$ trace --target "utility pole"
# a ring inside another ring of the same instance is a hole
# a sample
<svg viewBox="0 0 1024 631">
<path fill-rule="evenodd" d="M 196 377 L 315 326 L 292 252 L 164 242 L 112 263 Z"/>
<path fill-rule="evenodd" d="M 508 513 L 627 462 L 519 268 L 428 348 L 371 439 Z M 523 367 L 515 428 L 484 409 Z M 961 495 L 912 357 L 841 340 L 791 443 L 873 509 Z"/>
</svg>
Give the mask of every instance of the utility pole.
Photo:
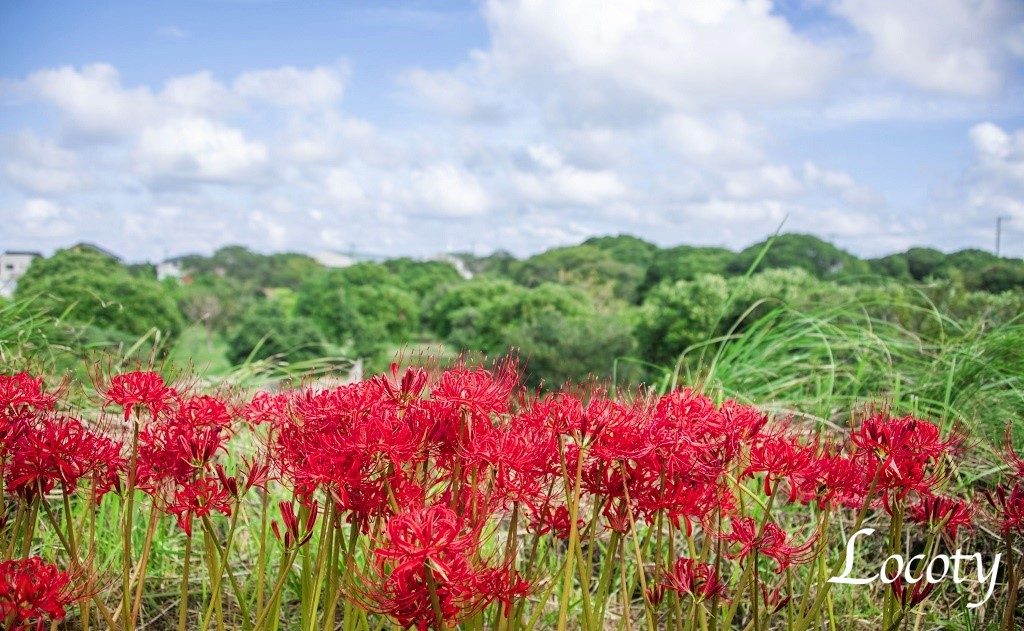
<svg viewBox="0 0 1024 631">
<path fill-rule="evenodd" d="M 1006 219 L 1010 219 L 1010 216 L 996 216 L 996 226 L 995 249 L 995 254 L 998 258 L 1000 256 L 1001 248 L 1001 242 L 1002 222 Z"/>
</svg>

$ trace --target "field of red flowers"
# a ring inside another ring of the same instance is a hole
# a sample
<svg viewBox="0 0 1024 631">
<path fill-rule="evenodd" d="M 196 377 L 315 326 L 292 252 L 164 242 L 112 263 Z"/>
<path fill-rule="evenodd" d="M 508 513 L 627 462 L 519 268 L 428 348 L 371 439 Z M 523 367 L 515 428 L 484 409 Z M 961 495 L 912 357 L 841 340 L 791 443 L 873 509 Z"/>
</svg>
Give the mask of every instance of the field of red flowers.
<svg viewBox="0 0 1024 631">
<path fill-rule="evenodd" d="M 1000 483 L 965 483 L 957 465 L 974 447 L 966 436 L 914 417 L 894 418 L 881 411 L 850 411 L 848 427 L 822 427 L 765 415 L 756 408 L 682 389 L 659 395 L 631 392 L 612 396 L 594 385 L 539 395 L 523 388 L 513 363 L 489 370 L 465 365 L 443 370 L 409 368 L 340 387 L 255 393 L 203 392 L 186 382 L 169 383 L 157 372 L 137 371 L 96 378 L 96 384 L 48 383 L 28 373 L 0 375 L 0 460 L 5 508 L 0 541 L 0 618 L 5 629 L 345 629 L 578 629 L 767 630 L 936 628 L 956 610 L 983 628 L 1013 629 L 1022 555 L 1016 550 L 1024 525 L 1024 462 L 1007 443 Z M 150 572 L 155 557 L 176 568 L 173 576 Z M 866 579 L 856 586 L 828 581 L 842 575 Z"/>
</svg>

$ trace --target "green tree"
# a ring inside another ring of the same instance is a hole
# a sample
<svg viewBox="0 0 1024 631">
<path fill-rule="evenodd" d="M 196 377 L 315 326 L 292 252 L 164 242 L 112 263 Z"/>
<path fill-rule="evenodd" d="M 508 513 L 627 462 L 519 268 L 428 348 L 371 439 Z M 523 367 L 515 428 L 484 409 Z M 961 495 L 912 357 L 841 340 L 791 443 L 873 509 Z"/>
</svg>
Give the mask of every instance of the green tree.
<svg viewBox="0 0 1024 631">
<path fill-rule="evenodd" d="M 801 268 L 818 278 L 829 279 L 864 275 L 870 272 L 868 264 L 849 253 L 812 235 L 798 234 L 783 234 L 776 236 L 759 264 L 758 271 L 770 269 Z M 750 268 L 760 255 L 767 242 L 761 242 L 742 250 L 728 267 L 730 274 L 743 274 Z"/>
<path fill-rule="evenodd" d="M 983 269 L 978 276 L 977 284 L 979 289 L 989 292 L 996 293 L 1007 291 L 1024 289 L 1024 266 L 1019 262 L 1000 262 L 989 266 Z"/>
<path fill-rule="evenodd" d="M 87 324 L 98 329 L 111 330 L 134 336 L 142 336 L 154 328 L 172 336 L 181 329 L 183 322 L 179 311 L 169 292 L 152 278 L 134 275 L 113 258 L 87 248 L 76 248 L 59 251 L 47 259 L 36 259 L 18 283 L 16 296 L 19 300 L 31 297 L 37 307 L 54 316 L 65 314 L 65 321 Z"/>
<path fill-rule="evenodd" d="M 700 247 L 684 245 L 657 251 L 654 255 L 646 273 L 642 288 L 644 292 L 664 281 L 691 280 L 702 274 L 712 274 L 725 275 L 736 254 L 729 249 L 714 247 Z"/>
<path fill-rule="evenodd" d="M 695 345 L 726 333 L 732 329 L 741 330 L 745 322 L 750 322 L 769 309 L 785 304 L 798 308 L 847 294 L 851 291 L 833 283 L 821 282 L 799 268 L 768 271 L 748 277 L 725 278 L 717 275 L 701 275 L 691 281 L 680 281 L 660 285 L 649 292 L 638 314 L 635 332 L 642 358 L 656 364 L 672 364 L 682 352 Z"/>
<path fill-rule="evenodd" d="M 633 265 L 642 268 L 649 267 L 659 250 L 658 246 L 642 239 L 629 235 L 622 234 L 615 236 L 593 237 L 586 240 L 580 245 L 594 247 L 605 252 L 613 259 L 621 263 Z"/>
<path fill-rule="evenodd" d="M 520 262 L 513 267 L 512 278 L 526 287 L 536 287 L 544 283 L 557 283 L 571 285 L 584 289 L 597 298 L 615 298 L 630 302 L 635 300 L 646 272 L 645 268 L 637 264 L 620 262 L 607 251 L 593 245 L 582 245 L 549 250 Z"/>
<path fill-rule="evenodd" d="M 385 268 L 393 274 L 395 279 L 400 285 L 420 298 L 432 293 L 441 287 L 465 282 L 452 265 L 442 261 L 418 261 L 407 258 L 391 259 L 384 263 Z"/>
<path fill-rule="evenodd" d="M 522 288 L 507 280 L 484 277 L 479 277 L 460 284 L 440 287 L 427 297 L 424 303 L 424 322 L 433 333 L 443 339 L 449 338 L 454 328 L 463 326 L 462 320 L 465 320 L 465 314 L 470 311 L 482 312 L 486 305 L 507 294 L 520 291 Z"/>
<path fill-rule="evenodd" d="M 182 268 L 191 274 L 214 274 L 234 279 L 244 284 L 257 288 L 294 287 L 310 274 L 323 269 L 315 260 L 308 256 L 294 253 L 281 253 L 265 255 L 252 251 L 242 246 L 233 245 L 220 248 L 210 257 L 194 255 L 182 258 Z"/>
<path fill-rule="evenodd" d="M 349 346 L 357 356 L 367 356 L 375 354 L 389 344 L 402 344 L 410 341 L 420 332 L 420 307 L 415 295 L 405 289 L 396 277 L 382 265 L 368 263 L 337 270 L 325 270 L 306 279 L 299 287 L 296 294 L 296 313 L 313 321 L 330 341 Z"/>
<path fill-rule="evenodd" d="M 503 331 L 505 349 L 516 349 L 524 364 L 526 384 L 535 387 L 542 385 L 556 387 L 566 382 L 577 382 L 592 376 L 599 379 L 610 379 L 616 359 L 633 355 L 636 345 L 629 326 L 620 315 L 608 315 L 593 313 L 582 315 L 567 315 L 552 310 L 525 321 L 512 324 Z"/>
<path fill-rule="evenodd" d="M 314 324 L 307 318 L 289 315 L 280 304 L 269 300 L 265 300 L 252 304 L 240 318 L 233 332 L 228 339 L 228 359 L 235 364 L 240 364 L 251 358 L 255 360 L 273 358 L 279 358 L 291 362 L 295 362 L 323 357 L 327 354 L 322 336 Z"/>
</svg>

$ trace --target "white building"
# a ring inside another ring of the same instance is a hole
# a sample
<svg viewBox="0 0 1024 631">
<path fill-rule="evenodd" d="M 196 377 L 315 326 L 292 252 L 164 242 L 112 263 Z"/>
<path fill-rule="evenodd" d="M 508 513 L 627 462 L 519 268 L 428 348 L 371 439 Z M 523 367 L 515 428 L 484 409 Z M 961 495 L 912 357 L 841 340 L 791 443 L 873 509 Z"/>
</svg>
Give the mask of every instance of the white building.
<svg viewBox="0 0 1024 631">
<path fill-rule="evenodd" d="M 168 278 L 181 279 L 183 275 L 183 270 L 180 258 L 166 260 L 156 264 L 155 268 L 157 280 L 162 281 Z"/>
<path fill-rule="evenodd" d="M 33 260 L 41 256 L 39 252 L 17 251 L 5 251 L 0 256 L 0 296 L 11 297 L 15 290 L 18 281 L 27 271 Z"/>
<path fill-rule="evenodd" d="M 314 260 L 321 265 L 328 268 L 344 268 L 353 265 L 357 262 L 356 258 L 352 255 L 329 251 L 323 251 L 313 255 Z"/>
</svg>

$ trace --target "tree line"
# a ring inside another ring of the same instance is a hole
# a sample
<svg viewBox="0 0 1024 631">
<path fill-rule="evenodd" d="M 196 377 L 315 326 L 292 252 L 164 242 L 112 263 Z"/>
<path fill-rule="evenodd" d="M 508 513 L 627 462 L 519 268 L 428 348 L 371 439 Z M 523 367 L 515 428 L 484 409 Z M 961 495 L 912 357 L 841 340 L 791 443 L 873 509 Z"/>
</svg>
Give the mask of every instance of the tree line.
<svg viewBox="0 0 1024 631">
<path fill-rule="evenodd" d="M 99 251 L 76 246 L 35 261 L 19 283 L 15 297 L 78 327 L 80 344 L 89 349 L 128 343 L 156 329 L 171 340 L 186 330 L 201 331 L 207 345 L 220 350 L 231 365 L 271 357 L 293 362 L 324 356 L 363 357 L 371 370 L 380 369 L 402 348 L 409 355 L 428 345 L 433 355 L 473 353 L 495 359 L 513 352 L 523 358 L 528 383 L 555 385 L 592 376 L 638 381 L 709 339 L 736 332 L 759 313 L 782 304 L 797 309 L 852 301 L 911 328 L 924 326 L 912 310 L 897 306 L 916 301 L 982 320 L 1007 320 L 1024 311 L 1024 262 L 973 249 L 947 254 L 927 247 L 873 259 L 863 259 L 810 235 L 785 234 L 736 252 L 724 248 L 681 245 L 667 249 L 631 236 L 598 237 L 521 259 L 501 251 L 487 256 L 459 255 L 475 276 L 467 281 L 447 262 L 400 258 L 327 269 L 308 256 L 294 253 L 261 254 L 237 245 L 221 248 L 211 255 L 182 258 L 183 278 L 157 281 L 152 265 L 127 266 Z"/>
</svg>

